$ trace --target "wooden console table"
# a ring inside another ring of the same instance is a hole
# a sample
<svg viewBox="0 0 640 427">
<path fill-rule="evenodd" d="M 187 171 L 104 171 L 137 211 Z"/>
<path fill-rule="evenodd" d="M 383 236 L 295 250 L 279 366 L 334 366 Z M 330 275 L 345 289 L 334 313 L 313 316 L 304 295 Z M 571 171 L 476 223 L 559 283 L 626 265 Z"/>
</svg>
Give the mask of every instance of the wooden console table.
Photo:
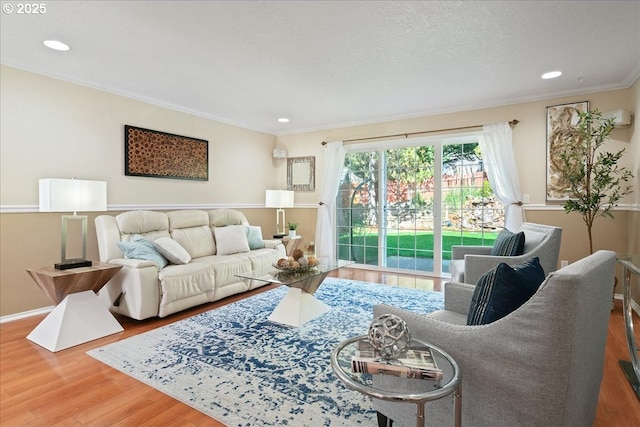
<svg viewBox="0 0 640 427">
<path fill-rule="evenodd" d="M 94 262 L 92 266 L 65 270 L 58 270 L 52 267 L 44 267 L 36 269 L 27 269 L 28 273 L 42 290 L 57 305 L 47 316 L 26 338 L 52 352 L 54 352 L 123 331 L 122 327 L 98 298 L 96 294 L 109 280 L 115 276 L 122 267 L 116 265 Z"/>
</svg>

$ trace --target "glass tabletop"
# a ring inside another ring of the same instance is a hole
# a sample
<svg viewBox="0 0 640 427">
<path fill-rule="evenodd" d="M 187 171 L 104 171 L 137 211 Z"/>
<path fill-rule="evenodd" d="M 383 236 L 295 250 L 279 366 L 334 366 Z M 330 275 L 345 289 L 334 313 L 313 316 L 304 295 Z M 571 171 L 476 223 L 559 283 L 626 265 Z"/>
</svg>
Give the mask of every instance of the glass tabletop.
<svg viewBox="0 0 640 427">
<path fill-rule="evenodd" d="M 460 383 L 460 373 L 458 365 L 452 357 L 439 348 L 423 341 L 413 338 L 411 342 L 430 347 L 437 366 L 442 370 L 443 378 L 438 381 L 423 379 L 410 379 L 381 374 L 356 373 L 351 370 L 351 361 L 357 349 L 357 342 L 363 339 L 367 339 L 367 335 L 361 335 L 341 342 L 334 350 L 331 357 L 331 365 L 336 374 L 347 387 L 373 397 L 385 400 L 412 402 L 418 403 L 438 399 L 454 392 Z"/>
<path fill-rule="evenodd" d="M 341 260 L 329 261 L 331 262 L 321 261 L 316 267 L 294 271 L 289 270 L 285 271 L 279 270 L 275 267 L 267 271 L 255 271 L 235 274 L 240 278 L 262 281 L 275 284 L 286 285 L 288 286 L 324 275 L 325 276 L 332 271 L 355 263 L 353 261 Z"/>
</svg>

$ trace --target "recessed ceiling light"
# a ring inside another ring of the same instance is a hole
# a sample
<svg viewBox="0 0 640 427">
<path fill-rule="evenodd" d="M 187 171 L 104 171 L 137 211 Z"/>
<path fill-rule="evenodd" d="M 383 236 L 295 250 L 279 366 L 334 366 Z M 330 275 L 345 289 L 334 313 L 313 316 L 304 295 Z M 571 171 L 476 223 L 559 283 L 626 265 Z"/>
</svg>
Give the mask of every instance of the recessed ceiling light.
<svg viewBox="0 0 640 427">
<path fill-rule="evenodd" d="M 70 47 L 66 44 L 62 42 L 55 40 L 46 40 L 42 42 L 45 46 L 50 48 L 54 50 L 62 51 L 66 51 L 70 50 Z"/>
<path fill-rule="evenodd" d="M 282 118 L 278 118 L 278 122 L 283 123 L 288 123 L 290 121 L 289 118 L 283 117 Z"/>
<path fill-rule="evenodd" d="M 558 77 L 562 75 L 562 72 L 560 71 L 551 71 L 541 75 L 541 78 L 544 79 L 553 79 Z"/>
</svg>

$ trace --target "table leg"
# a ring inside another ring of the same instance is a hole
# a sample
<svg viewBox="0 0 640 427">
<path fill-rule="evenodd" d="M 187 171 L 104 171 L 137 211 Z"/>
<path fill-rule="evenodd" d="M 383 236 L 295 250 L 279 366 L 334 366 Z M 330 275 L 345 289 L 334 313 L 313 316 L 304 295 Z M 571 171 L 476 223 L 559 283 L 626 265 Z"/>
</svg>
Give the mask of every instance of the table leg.
<svg viewBox="0 0 640 427">
<path fill-rule="evenodd" d="M 268 318 L 270 321 L 296 327 L 298 327 L 311 320 L 329 311 L 330 307 L 323 302 L 317 299 L 312 295 L 299 288 L 289 288 L 286 294 L 281 301 Z"/>
<path fill-rule="evenodd" d="M 92 290 L 67 295 L 26 338 L 50 351 L 55 352 L 123 331 L 122 327 L 115 318 L 102 303 Z"/>
<path fill-rule="evenodd" d="M 416 425 L 418 427 L 425 427 L 425 413 L 424 415 L 425 409 L 425 402 L 418 402 L 417 404 Z"/>
<path fill-rule="evenodd" d="M 453 396 L 454 400 L 454 426 L 457 427 L 461 427 L 461 402 L 462 398 L 461 391 L 461 383 L 456 389 Z"/>
<path fill-rule="evenodd" d="M 625 330 L 631 361 L 620 360 L 619 363 L 638 398 L 640 398 L 640 363 L 638 359 L 638 348 L 635 340 L 632 314 L 630 289 L 631 271 L 624 266 L 624 283 L 623 306 L 625 325 Z"/>
</svg>

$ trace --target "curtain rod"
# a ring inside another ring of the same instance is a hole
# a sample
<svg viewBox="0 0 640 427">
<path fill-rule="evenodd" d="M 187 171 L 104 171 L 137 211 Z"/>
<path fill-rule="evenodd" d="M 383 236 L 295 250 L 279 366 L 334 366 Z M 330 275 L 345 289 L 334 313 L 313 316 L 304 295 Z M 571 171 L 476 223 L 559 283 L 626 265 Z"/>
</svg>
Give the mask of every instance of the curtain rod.
<svg viewBox="0 0 640 427">
<path fill-rule="evenodd" d="M 441 132 L 464 130 L 479 128 L 484 125 L 475 125 L 469 126 L 450 128 L 433 130 L 405 133 L 385 135 L 369 137 L 349 139 L 341 141 L 344 143 L 351 142 L 372 140 L 376 139 L 380 139 L 405 136 L 403 137 L 407 138 L 411 136 Z M 519 120 L 515 119 L 508 122 L 512 129 L 519 123 Z M 329 142 L 324 141 L 320 144 L 325 145 Z"/>
</svg>

